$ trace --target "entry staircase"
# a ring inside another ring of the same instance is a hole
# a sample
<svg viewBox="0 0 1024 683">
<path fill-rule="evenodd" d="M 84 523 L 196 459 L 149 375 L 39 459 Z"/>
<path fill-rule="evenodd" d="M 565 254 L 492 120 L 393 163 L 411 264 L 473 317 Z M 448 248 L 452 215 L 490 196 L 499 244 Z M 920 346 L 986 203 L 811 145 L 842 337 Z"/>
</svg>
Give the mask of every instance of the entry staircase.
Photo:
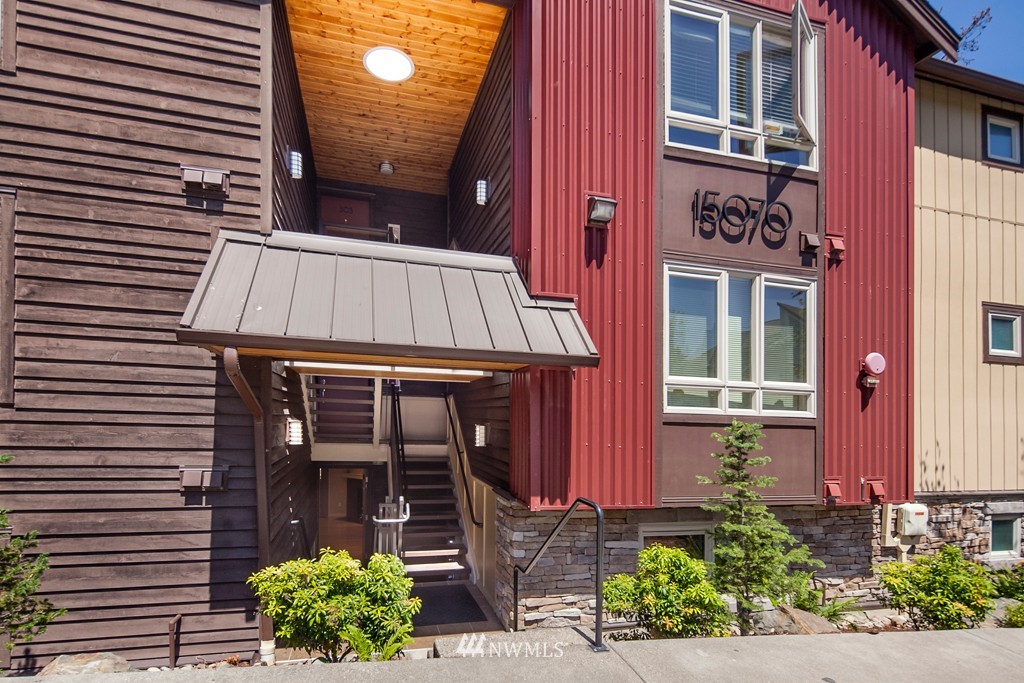
<svg viewBox="0 0 1024 683">
<path fill-rule="evenodd" d="M 311 390 L 310 407 L 313 434 L 317 442 L 331 443 L 366 444 L 391 442 L 392 489 L 395 497 L 404 496 L 410 507 L 410 519 L 404 523 L 402 533 L 402 558 L 410 575 L 417 583 L 467 580 L 471 576 L 466 558 L 467 546 L 448 451 L 445 400 L 442 396 L 403 396 L 400 387 L 396 395 L 391 387 L 383 387 L 372 379 L 353 377 L 319 376 L 308 379 Z M 398 439 L 390 438 L 393 431 Z"/>
</svg>

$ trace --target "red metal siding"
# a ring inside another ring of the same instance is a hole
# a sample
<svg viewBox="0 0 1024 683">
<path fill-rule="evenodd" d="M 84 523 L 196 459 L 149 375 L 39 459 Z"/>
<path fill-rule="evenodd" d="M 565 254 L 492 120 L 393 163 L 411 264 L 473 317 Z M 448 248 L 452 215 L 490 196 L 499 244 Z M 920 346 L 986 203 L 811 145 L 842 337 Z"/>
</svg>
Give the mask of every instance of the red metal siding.
<svg viewBox="0 0 1024 683">
<path fill-rule="evenodd" d="M 654 220 L 655 4 L 652 0 L 575 0 L 571 2 L 520 2 L 515 6 L 517 33 L 529 29 L 529 42 L 516 38 L 516 165 L 528 157 L 531 182 L 515 184 L 512 248 L 528 275 L 532 292 L 577 294 L 579 310 L 602 356 L 600 368 L 577 370 L 574 377 L 545 370 L 532 374 L 530 392 L 514 380 L 512 404 L 516 435 L 525 435 L 520 416 L 533 409 L 531 428 L 540 418 L 540 430 L 530 435 L 530 502 L 533 507 L 559 507 L 584 494 L 611 508 L 653 505 L 653 398 Z M 586 192 L 609 194 L 620 201 L 615 220 L 608 232 L 584 230 Z M 522 88 L 529 77 L 529 99 Z"/>
<path fill-rule="evenodd" d="M 877 3 L 854 0 L 829 0 L 826 57 L 826 230 L 845 236 L 847 258 L 827 268 L 825 280 L 825 478 L 841 477 L 843 503 L 861 503 L 861 478 L 883 477 L 889 500 L 907 500 L 912 495 L 911 354 L 913 143 L 913 43 L 903 24 Z M 859 360 L 872 350 L 882 353 L 889 363 L 880 386 L 870 395 L 858 386 Z"/>
</svg>

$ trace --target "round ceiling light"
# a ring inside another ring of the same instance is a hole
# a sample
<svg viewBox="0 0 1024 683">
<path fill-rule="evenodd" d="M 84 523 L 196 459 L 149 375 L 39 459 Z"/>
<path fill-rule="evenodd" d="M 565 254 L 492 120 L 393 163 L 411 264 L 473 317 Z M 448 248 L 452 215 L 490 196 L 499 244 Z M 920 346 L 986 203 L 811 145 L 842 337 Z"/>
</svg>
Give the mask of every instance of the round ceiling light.
<svg viewBox="0 0 1024 683">
<path fill-rule="evenodd" d="M 393 47 L 380 46 L 369 49 L 364 55 L 363 62 L 368 72 L 379 79 L 390 82 L 398 82 L 405 81 L 413 75 L 415 68 L 413 61 L 407 54 Z"/>
</svg>

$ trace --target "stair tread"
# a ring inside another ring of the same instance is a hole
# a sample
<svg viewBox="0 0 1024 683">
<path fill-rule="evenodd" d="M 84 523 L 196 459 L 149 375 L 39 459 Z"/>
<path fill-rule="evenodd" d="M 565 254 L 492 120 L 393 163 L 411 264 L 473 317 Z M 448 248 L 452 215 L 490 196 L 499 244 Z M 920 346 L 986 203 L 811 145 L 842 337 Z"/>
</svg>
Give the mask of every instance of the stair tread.
<svg viewBox="0 0 1024 683">
<path fill-rule="evenodd" d="M 445 562 L 440 562 L 406 565 L 407 574 L 416 574 L 435 571 L 454 571 L 465 570 L 466 566 L 456 561 L 449 561 Z"/>
<path fill-rule="evenodd" d="M 464 551 L 456 547 L 448 546 L 432 550 L 430 549 L 424 549 L 406 550 L 403 555 L 407 558 L 441 557 L 446 556 L 451 557 L 461 555 Z"/>
</svg>

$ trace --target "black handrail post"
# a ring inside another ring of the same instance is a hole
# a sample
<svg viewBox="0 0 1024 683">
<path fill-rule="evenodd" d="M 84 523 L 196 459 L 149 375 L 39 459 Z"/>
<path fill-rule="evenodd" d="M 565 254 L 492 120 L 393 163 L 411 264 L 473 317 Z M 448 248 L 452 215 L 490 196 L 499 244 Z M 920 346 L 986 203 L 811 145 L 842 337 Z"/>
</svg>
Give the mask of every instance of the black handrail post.
<svg viewBox="0 0 1024 683">
<path fill-rule="evenodd" d="M 520 574 L 527 575 L 533 570 L 540 558 L 548 549 L 556 536 L 560 533 L 581 503 L 594 509 L 597 520 L 597 551 L 596 555 L 597 567 L 595 574 L 596 587 L 595 594 L 595 639 L 590 649 L 595 652 L 607 652 L 608 648 L 603 641 L 603 596 L 602 592 L 604 571 L 604 514 L 600 504 L 579 496 L 566 511 L 532 559 L 525 567 L 515 563 L 513 571 L 513 631 L 518 631 L 519 599 L 519 586 Z"/>
</svg>

